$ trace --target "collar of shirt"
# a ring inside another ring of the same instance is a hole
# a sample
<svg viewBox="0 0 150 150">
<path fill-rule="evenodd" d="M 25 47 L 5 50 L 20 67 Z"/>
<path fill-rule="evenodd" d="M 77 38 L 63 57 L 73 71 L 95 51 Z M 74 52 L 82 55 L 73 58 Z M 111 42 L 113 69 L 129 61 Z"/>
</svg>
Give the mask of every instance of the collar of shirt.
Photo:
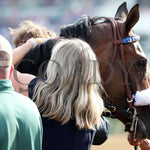
<svg viewBox="0 0 150 150">
<path fill-rule="evenodd" d="M 0 92 L 3 91 L 14 91 L 14 89 L 13 89 L 11 80 L 0 80 Z"/>
</svg>

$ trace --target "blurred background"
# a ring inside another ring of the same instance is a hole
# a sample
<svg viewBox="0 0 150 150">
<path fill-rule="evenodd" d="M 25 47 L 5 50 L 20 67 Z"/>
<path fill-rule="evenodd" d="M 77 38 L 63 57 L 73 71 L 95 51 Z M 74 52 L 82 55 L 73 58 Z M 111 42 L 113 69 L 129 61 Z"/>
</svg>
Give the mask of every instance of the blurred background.
<svg viewBox="0 0 150 150">
<path fill-rule="evenodd" d="M 62 25 L 70 24 L 76 22 L 81 16 L 85 14 L 91 16 L 89 17 L 98 16 L 107 16 L 114 17 L 115 14 L 118 7 L 122 2 L 126 1 L 128 9 L 132 8 L 134 4 L 139 3 L 140 9 L 140 19 L 139 21 L 134 28 L 135 28 L 136 33 L 140 34 L 141 36 L 141 43 L 143 47 L 144 50 L 148 52 L 149 51 L 149 47 L 148 43 L 150 42 L 150 27 L 149 29 L 150 23 L 150 1 L 148 0 L 140 1 L 142 0 L 86 0 L 0 0 L 0 33 L 6 37 L 6 38 L 10 39 L 8 27 L 12 27 L 13 28 L 17 27 L 20 22 L 26 19 L 30 19 L 35 22 L 55 31 L 58 35 L 59 31 L 59 30 Z"/>
<path fill-rule="evenodd" d="M 127 2 L 127 6 L 129 11 L 136 3 L 139 3 L 140 9 L 140 19 L 138 23 L 134 26 L 134 31 L 141 36 L 140 42 L 144 51 L 150 60 L 150 45 L 149 47 L 150 39 L 150 0 L 143 0 L 145 1 L 139 0 L 0 0 L 0 34 L 7 38 L 11 43 L 11 36 L 10 38 L 8 27 L 16 28 L 20 22 L 26 19 L 29 19 L 36 23 L 40 24 L 50 29 L 55 31 L 58 36 L 59 34 L 59 30 L 62 25 L 70 24 L 75 22 L 83 15 L 89 15 L 90 17 L 99 16 L 103 16 L 114 17 L 117 9 L 120 4 L 125 1 Z M 111 124 L 111 135 L 114 141 L 113 134 L 122 135 L 117 138 L 123 137 L 126 145 L 125 149 L 128 144 L 126 139 L 127 135 L 123 136 L 124 134 L 124 126 L 118 121 L 110 118 Z M 108 140 L 105 145 L 110 144 Z M 115 150 L 121 149 L 118 146 Z M 115 149 L 110 146 L 110 150 Z M 109 147 L 105 148 L 105 149 L 109 150 Z M 121 145 L 122 150 L 123 150 L 123 145 Z M 98 149 L 94 147 L 93 150 Z M 117 143 L 120 142 L 116 139 Z"/>
</svg>

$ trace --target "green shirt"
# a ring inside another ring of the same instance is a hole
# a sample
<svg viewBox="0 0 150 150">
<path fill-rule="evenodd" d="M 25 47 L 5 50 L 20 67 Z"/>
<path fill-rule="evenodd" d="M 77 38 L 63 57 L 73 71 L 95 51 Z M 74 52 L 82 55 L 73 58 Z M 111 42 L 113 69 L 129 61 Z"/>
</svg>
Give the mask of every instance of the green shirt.
<svg viewBox="0 0 150 150">
<path fill-rule="evenodd" d="M 41 118 L 38 110 L 36 106 L 29 98 L 22 95 L 18 93 L 16 93 L 12 87 L 12 84 L 10 80 L 0 80 L 0 150 L 41 150 L 42 148 L 42 127 Z"/>
</svg>

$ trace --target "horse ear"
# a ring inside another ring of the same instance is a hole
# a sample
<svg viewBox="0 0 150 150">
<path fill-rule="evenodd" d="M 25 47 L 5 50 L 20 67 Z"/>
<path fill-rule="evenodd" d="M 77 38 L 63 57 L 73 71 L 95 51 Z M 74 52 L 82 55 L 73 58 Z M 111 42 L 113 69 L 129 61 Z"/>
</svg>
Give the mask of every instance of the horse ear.
<svg viewBox="0 0 150 150">
<path fill-rule="evenodd" d="M 121 4 L 117 10 L 116 15 L 115 13 L 115 17 L 121 18 L 125 21 L 127 17 L 128 13 L 127 6 L 126 7 L 126 2 L 125 2 Z"/>
<path fill-rule="evenodd" d="M 127 33 L 129 33 L 135 24 L 138 22 L 139 18 L 139 6 L 137 3 L 130 11 L 124 24 L 125 24 L 125 28 Z"/>
</svg>

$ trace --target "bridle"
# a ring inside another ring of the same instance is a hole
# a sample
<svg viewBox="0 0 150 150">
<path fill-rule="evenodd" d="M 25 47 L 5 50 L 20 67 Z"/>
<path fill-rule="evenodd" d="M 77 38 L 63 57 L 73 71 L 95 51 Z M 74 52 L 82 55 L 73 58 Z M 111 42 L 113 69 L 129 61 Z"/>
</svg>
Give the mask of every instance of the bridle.
<svg viewBox="0 0 150 150">
<path fill-rule="evenodd" d="M 129 87 L 128 80 L 129 80 L 126 75 L 124 71 L 123 73 L 123 77 L 124 77 L 126 93 L 127 97 L 127 101 L 129 106 L 128 110 L 124 111 L 123 109 L 116 108 L 116 107 L 110 104 L 106 103 L 106 105 L 105 107 L 109 109 L 115 116 L 115 110 L 117 112 L 124 113 L 128 119 L 129 116 L 131 122 L 127 122 L 127 127 L 130 123 L 129 129 L 126 129 L 132 132 L 134 132 L 134 139 L 135 137 L 137 125 L 137 120 L 138 122 L 136 109 L 133 105 L 134 99 L 135 98 L 131 95 L 135 94 L 133 89 L 131 88 L 133 87 Z M 105 18 L 106 20 L 110 22 L 112 27 L 114 40 L 113 42 L 114 46 L 114 50 L 113 55 L 111 60 L 110 62 L 112 66 L 114 62 L 117 54 L 118 49 L 120 51 L 120 55 L 122 63 L 124 70 L 127 70 L 126 65 L 124 53 L 123 46 L 123 44 L 127 44 L 131 43 L 140 39 L 140 37 L 138 36 L 127 37 L 122 39 L 121 36 L 118 25 L 116 20 L 112 18 Z M 105 82 L 110 72 L 110 67 L 108 67 L 104 75 L 103 80 Z M 115 117 L 111 115 L 110 117 Z M 117 110 L 118 109 L 120 110 Z M 130 111 L 131 110 L 133 111 Z"/>
<path fill-rule="evenodd" d="M 118 25 L 116 20 L 112 18 L 105 18 L 111 23 L 113 31 L 114 39 L 113 43 L 114 45 L 114 49 L 113 56 L 110 63 L 111 63 L 112 66 L 114 62 L 117 54 L 117 50 L 121 51 L 120 52 L 122 64 L 124 68 L 124 70 L 127 70 L 125 60 L 124 52 L 123 48 L 123 44 L 126 44 L 131 43 L 140 39 L 139 36 L 136 36 L 124 38 L 122 40 L 120 33 Z M 130 109 L 134 108 L 133 107 L 133 99 L 132 95 L 134 94 L 134 89 L 133 91 L 131 87 L 129 87 L 128 80 L 127 76 L 126 75 L 124 71 L 123 74 L 123 75 L 125 82 L 124 81 L 125 85 L 126 93 L 127 97 L 127 101 Z M 110 71 L 110 67 L 109 66 L 106 70 L 105 75 L 104 73 L 103 81 L 107 81 L 106 80 L 108 76 Z"/>
</svg>

